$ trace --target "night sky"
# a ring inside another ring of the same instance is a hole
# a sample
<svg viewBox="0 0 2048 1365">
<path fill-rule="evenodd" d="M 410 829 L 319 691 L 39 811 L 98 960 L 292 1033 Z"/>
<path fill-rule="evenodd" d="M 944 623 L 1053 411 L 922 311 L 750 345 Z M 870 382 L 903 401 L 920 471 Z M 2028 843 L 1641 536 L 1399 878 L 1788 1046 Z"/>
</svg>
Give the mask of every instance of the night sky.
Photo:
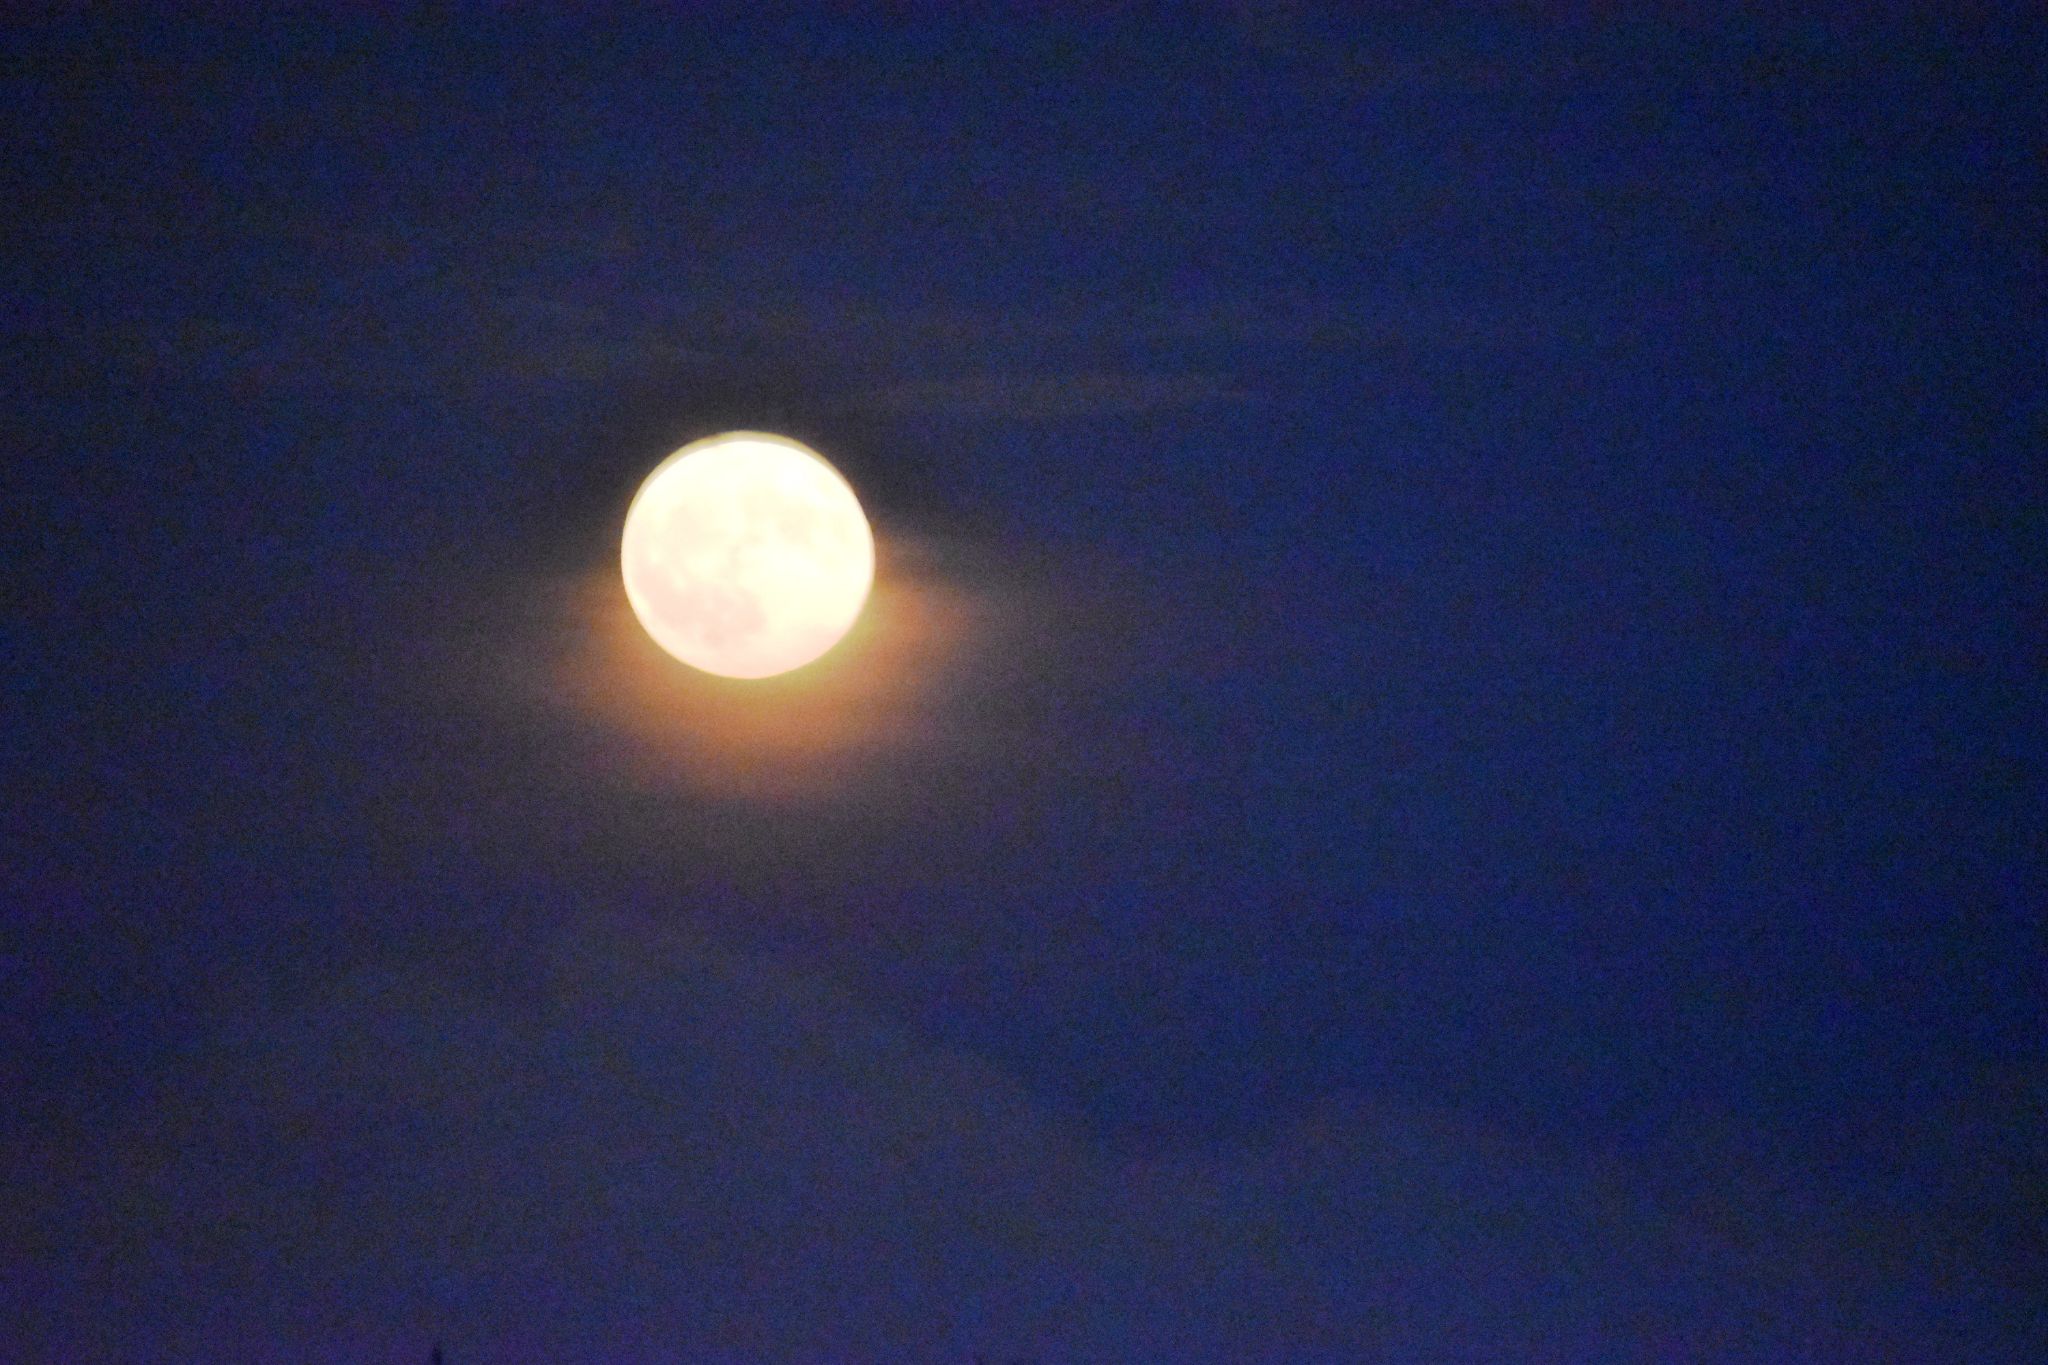
<svg viewBox="0 0 2048 1365">
<path fill-rule="evenodd" d="M 1777 19 L 1363 18 L 1310 5 L 1250 4 L 1043 19 L 1026 10 L 558 17 L 18 17 L 0 35 L 0 526 L 0 1356 L 17 1361 L 495 1361 L 2039 1360 L 2048 1357 L 2048 776 L 2045 26 L 2034 6 Z M 737 426 L 797 436 L 845 471 L 876 523 L 879 585 L 856 634 L 812 670 L 765 684 L 720 683 L 667 660 L 632 622 L 617 578 L 618 528 L 640 478 L 684 441 Z"/>
</svg>

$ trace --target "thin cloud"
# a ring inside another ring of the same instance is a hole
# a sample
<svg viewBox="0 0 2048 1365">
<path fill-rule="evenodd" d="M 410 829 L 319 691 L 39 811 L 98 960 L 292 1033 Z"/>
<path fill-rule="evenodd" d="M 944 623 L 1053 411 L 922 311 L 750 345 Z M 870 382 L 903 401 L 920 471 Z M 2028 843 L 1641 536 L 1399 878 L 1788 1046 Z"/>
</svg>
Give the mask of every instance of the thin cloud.
<svg viewBox="0 0 2048 1365">
<path fill-rule="evenodd" d="M 1548 1156 L 1421 1111 L 1343 1096 L 1246 1144 L 1132 1152 L 998 1068 L 892 1020 L 825 975 L 684 927 L 602 915 L 579 920 L 502 967 L 515 981 L 476 977 L 467 944 L 353 973 L 222 1034 L 198 1093 L 215 1096 L 95 1128 L 74 1151 L 41 1154 L 20 1183 L 40 1236 L 76 1250 L 76 1273 L 36 1280 L 32 1332 L 78 1358 L 209 1357 L 229 1338 L 262 1356 L 341 1359 L 394 1357 L 402 1343 L 444 1337 L 478 1359 L 645 1360 L 969 1359 L 976 1351 L 1073 1360 L 1360 1358 L 1445 1351 L 1500 1357 L 1724 1353 L 1737 1341 L 1766 1355 L 1889 1345 L 1831 1325 L 1863 1316 L 1817 1291 L 1832 1263 L 1824 1238 L 1787 1235 L 1766 1201 L 1729 1191 L 1701 1209 L 1649 1173 Z M 271 1279 L 281 1258 L 347 1293 L 287 1292 Z M 325 1170 L 338 1192 L 317 1197 L 307 1168 Z"/>
<path fill-rule="evenodd" d="M 1086 373 L 1070 375 L 1046 374 L 980 374 L 944 380 L 903 383 L 880 388 L 870 395 L 869 404 L 884 411 L 932 413 L 960 417 L 1044 421 L 1085 417 L 1128 416 L 1221 403 L 1252 402 L 1254 393 L 1224 376 L 1208 374 L 1163 375 L 1159 374 Z"/>
</svg>

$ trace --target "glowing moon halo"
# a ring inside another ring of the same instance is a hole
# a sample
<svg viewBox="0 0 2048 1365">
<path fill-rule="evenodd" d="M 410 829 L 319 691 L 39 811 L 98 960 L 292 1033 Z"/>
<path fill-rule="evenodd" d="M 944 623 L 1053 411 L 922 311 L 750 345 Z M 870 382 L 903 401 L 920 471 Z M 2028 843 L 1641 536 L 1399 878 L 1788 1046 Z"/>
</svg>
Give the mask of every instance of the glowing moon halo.
<svg viewBox="0 0 2048 1365">
<path fill-rule="evenodd" d="M 674 452 L 647 476 L 627 512 L 620 555 L 627 598 L 644 629 L 668 653 L 694 668 L 732 678 L 765 678 L 804 666 L 833 648 L 857 619 L 873 583 L 873 534 L 850 484 L 822 457 L 797 441 L 765 433 L 738 430 L 695 441 Z"/>
</svg>

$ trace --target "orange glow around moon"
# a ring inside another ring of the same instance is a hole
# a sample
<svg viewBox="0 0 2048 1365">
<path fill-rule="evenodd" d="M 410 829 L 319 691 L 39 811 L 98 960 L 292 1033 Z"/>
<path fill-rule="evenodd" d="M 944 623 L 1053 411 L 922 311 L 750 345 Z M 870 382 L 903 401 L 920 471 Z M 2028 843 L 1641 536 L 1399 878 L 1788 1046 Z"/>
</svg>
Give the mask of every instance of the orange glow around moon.
<svg viewBox="0 0 2048 1365">
<path fill-rule="evenodd" d="M 795 440 L 759 432 L 731 432 L 690 443 L 672 454 L 648 475 L 628 510 L 620 549 L 626 597 L 643 628 L 666 652 L 694 668 L 727 677 L 753 679 L 789 672 L 819 658 L 841 640 L 859 616 L 873 583 L 875 552 L 871 528 L 850 485 L 824 458 Z"/>
</svg>

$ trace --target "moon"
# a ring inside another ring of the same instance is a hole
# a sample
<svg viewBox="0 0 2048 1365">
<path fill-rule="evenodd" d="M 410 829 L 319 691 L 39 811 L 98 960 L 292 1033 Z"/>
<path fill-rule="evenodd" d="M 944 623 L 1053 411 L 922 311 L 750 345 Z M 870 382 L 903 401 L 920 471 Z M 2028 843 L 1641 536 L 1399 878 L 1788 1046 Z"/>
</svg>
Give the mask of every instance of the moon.
<svg viewBox="0 0 2048 1365">
<path fill-rule="evenodd" d="M 627 511 L 620 550 L 626 596 L 642 627 L 667 653 L 693 668 L 731 678 L 760 679 L 799 669 L 830 651 L 855 623 L 870 592 L 875 571 L 872 528 L 850 484 L 821 455 L 795 440 L 765 432 L 734 431 L 691 442 L 667 457 L 645 479 Z"/>
</svg>

